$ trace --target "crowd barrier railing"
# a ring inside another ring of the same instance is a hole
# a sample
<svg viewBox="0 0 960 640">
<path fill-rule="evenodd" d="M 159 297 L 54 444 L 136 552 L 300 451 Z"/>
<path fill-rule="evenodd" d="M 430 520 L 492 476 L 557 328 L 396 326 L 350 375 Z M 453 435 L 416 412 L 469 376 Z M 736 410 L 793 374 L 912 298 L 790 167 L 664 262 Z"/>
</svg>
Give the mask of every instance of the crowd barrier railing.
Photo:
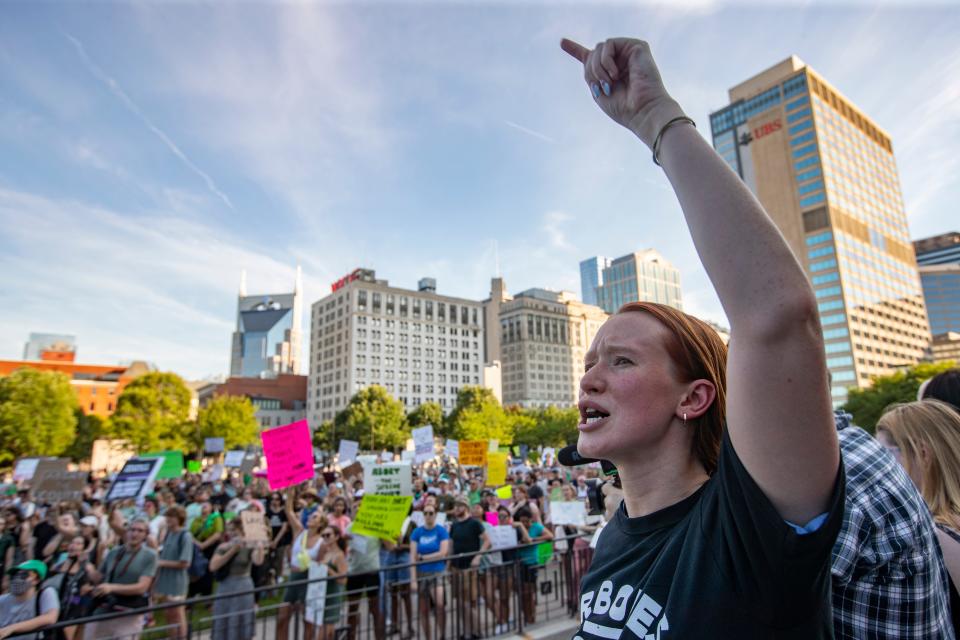
<svg viewBox="0 0 960 640">
<path fill-rule="evenodd" d="M 523 632 L 526 627 L 562 616 L 575 618 L 579 607 L 579 583 L 589 567 L 594 550 L 588 544 L 591 534 L 555 537 L 548 556 L 542 550 L 544 543 L 521 544 L 514 547 L 447 556 L 443 572 L 429 574 L 418 568 L 416 585 L 402 575 L 431 562 L 396 564 L 380 568 L 380 589 L 358 587 L 288 604 L 282 600 L 287 588 L 303 587 L 307 594 L 325 591 L 317 586 L 329 586 L 332 577 L 287 581 L 243 591 L 196 597 L 181 601 L 160 603 L 138 609 L 103 614 L 59 622 L 44 629 L 44 637 L 70 637 L 81 626 L 139 616 L 149 621 L 137 635 L 83 636 L 84 640 L 126 640 L 133 637 L 146 640 L 177 639 L 337 640 L 380 639 L 395 636 L 402 640 L 412 637 L 431 640 L 492 637 Z M 469 561 L 479 555 L 488 558 L 504 552 L 516 556 L 511 562 L 495 563 L 482 559 L 478 568 L 454 569 L 454 560 Z M 186 635 L 180 635 L 176 626 L 166 622 L 170 608 L 185 607 L 187 623 Z M 382 626 L 378 627 L 373 607 L 382 612 Z M 537 552 L 542 554 L 535 564 L 529 562 Z M 242 605 L 245 600 L 253 605 L 248 609 Z"/>
</svg>

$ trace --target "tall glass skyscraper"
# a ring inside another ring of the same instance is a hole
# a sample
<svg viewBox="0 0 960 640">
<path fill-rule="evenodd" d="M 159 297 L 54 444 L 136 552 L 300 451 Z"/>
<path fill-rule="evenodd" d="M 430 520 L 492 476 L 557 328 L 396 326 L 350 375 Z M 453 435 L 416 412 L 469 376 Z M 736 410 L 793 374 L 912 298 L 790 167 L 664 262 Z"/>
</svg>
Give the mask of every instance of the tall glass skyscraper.
<svg viewBox="0 0 960 640">
<path fill-rule="evenodd" d="M 238 301 L 236 330 L 233 335 L 231 361 L 231 377 L 273 377 L 279 374 L 299 374 L 301 342 L 302 288 L 300 267 L 298 267 L 293 293 L 248 295 L 246 291 L 245 273 L 242 277 Z"/>
<path fill-rule="evenodd" d="M 871 377 L 921 361 L 931 336 L 889 135 L 812 69 L 793 56 L 729 90 L 730 105 L 710 115 L 714 147 L 751 188 L 779 228 L 811 279 L 817 297 L 833 384 L 832 395 L 836 406 L 846 401 L 848 387 L 869 387 Z"/>
<path fill-rule="evenodd" d="M 960 333 L 960 233 L 952 232 L 913 242 L 916 254 L 931 330 L 934 337 L 950 332 Z"/>
<path fill-rule="evenodd" d="M 598 306 L 608 313 L 613 314 L 625 303 L 640 301 L 647 301 L 665 304 L 682 310 L 682 300 L 679 271 L 654 249 L 649 249 L 612 259 L 597 257 L 580 262 L 582 288 L 584 302 Z"/>
</svg>

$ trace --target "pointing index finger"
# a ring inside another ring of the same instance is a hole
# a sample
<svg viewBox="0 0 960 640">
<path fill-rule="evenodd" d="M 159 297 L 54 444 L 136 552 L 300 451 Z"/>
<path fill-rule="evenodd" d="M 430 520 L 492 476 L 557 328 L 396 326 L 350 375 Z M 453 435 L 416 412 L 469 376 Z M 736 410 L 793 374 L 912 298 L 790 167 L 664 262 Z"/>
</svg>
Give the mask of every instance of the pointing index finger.
<svg viewBox="0 0 960 640">
<path fill-rule="evenodd" d="M 576 42 L 566 38 L 563 38 L 560 43 L 563 50 L 576 59 L 585 64 L 589 55 L 590 50 L 584 47 Z"/>
</svg>

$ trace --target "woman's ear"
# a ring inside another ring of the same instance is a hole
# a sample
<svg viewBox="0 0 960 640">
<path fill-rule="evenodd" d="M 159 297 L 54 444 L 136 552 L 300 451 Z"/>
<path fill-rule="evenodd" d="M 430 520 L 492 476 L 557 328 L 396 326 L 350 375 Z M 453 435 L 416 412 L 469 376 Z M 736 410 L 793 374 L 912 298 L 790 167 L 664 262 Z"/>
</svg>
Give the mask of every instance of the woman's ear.
<svg viewBox="0 0 960 640">
<path fill-rule="evenodd" d="M 697 418 L 703 415 L 710 407 L 716 399 L 716 386 L 711 382 L 704 379 L 698 379 L 688 384 L 687 388 L 677 407 L 676 416 L 686 421 Z"/>
</svg>

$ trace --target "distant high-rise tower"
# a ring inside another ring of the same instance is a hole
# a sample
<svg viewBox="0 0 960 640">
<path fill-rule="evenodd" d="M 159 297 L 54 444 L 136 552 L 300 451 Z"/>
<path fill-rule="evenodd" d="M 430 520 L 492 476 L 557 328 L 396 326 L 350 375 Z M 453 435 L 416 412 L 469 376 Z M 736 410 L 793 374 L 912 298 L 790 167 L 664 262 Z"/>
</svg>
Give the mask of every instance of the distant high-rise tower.
<svg viewBox="0 0 960 640">
<path fill-rule="evenodd" d="M 293 293 L 248 295 L 246 291 L 246 273 L 242 274 L 238 298 L 236 330 L 233 335 L 230 376 L 238 377 L 271 377 L 280 374 L 299 374 L 300 366 L 302 298 L 302 274 L 298 265 Z"/>
<path fill-rule="evenodd" d="M 916 241 L 914 245 L 932 334 L 936 343 L 937 336 L 950 332 L 960 334 L 960 233 L 952 232 Z"/>
<path fill-rule="evenodd" d="M 623 304 L 640 301 L 656 302 L 682 310 L 682 300 L 679 271 L 654 249 L 628 254 L 614 259 L 599 257 L 591 258 L 580 263 L 582 288 L 585 303 L 592 304 L 611 314 L 616 313 Z M 592 295 L 588 303 L 588 289 Z"/>
<path fill-rule="evenodd" d="M 869 387 L 871 377 L 919 362 L 929 341 L 929 328 L 890 137 L 837 90 L 794 55 L 729 90 L 730 105 L 710 115 L 714 148 L 757 196 L 811 279 L 819 306 L 835 406 L 846 401 L 848 387 Z M 742 251 L 751 250 L 747 238 Z"/>
<path fill-rule="evenodd" d="M 25 345 L 23 359 L 29 361 L 47 361 L 74 362 L 76 354 L 76 341 L 75 336 L 59 334 L 31 333 L 28 341 Z"/>
<path fill-rule="evenodd" d="M 580 262 L 581 296 L 582 300 L 585 304 L 598 305 L 597 296 L 597 288 L 604 284 L 603 279 L 603 270 L 610 266 L 611 259 L 603 256 L 597 256 L 586 259 Z"/>
</svg>

